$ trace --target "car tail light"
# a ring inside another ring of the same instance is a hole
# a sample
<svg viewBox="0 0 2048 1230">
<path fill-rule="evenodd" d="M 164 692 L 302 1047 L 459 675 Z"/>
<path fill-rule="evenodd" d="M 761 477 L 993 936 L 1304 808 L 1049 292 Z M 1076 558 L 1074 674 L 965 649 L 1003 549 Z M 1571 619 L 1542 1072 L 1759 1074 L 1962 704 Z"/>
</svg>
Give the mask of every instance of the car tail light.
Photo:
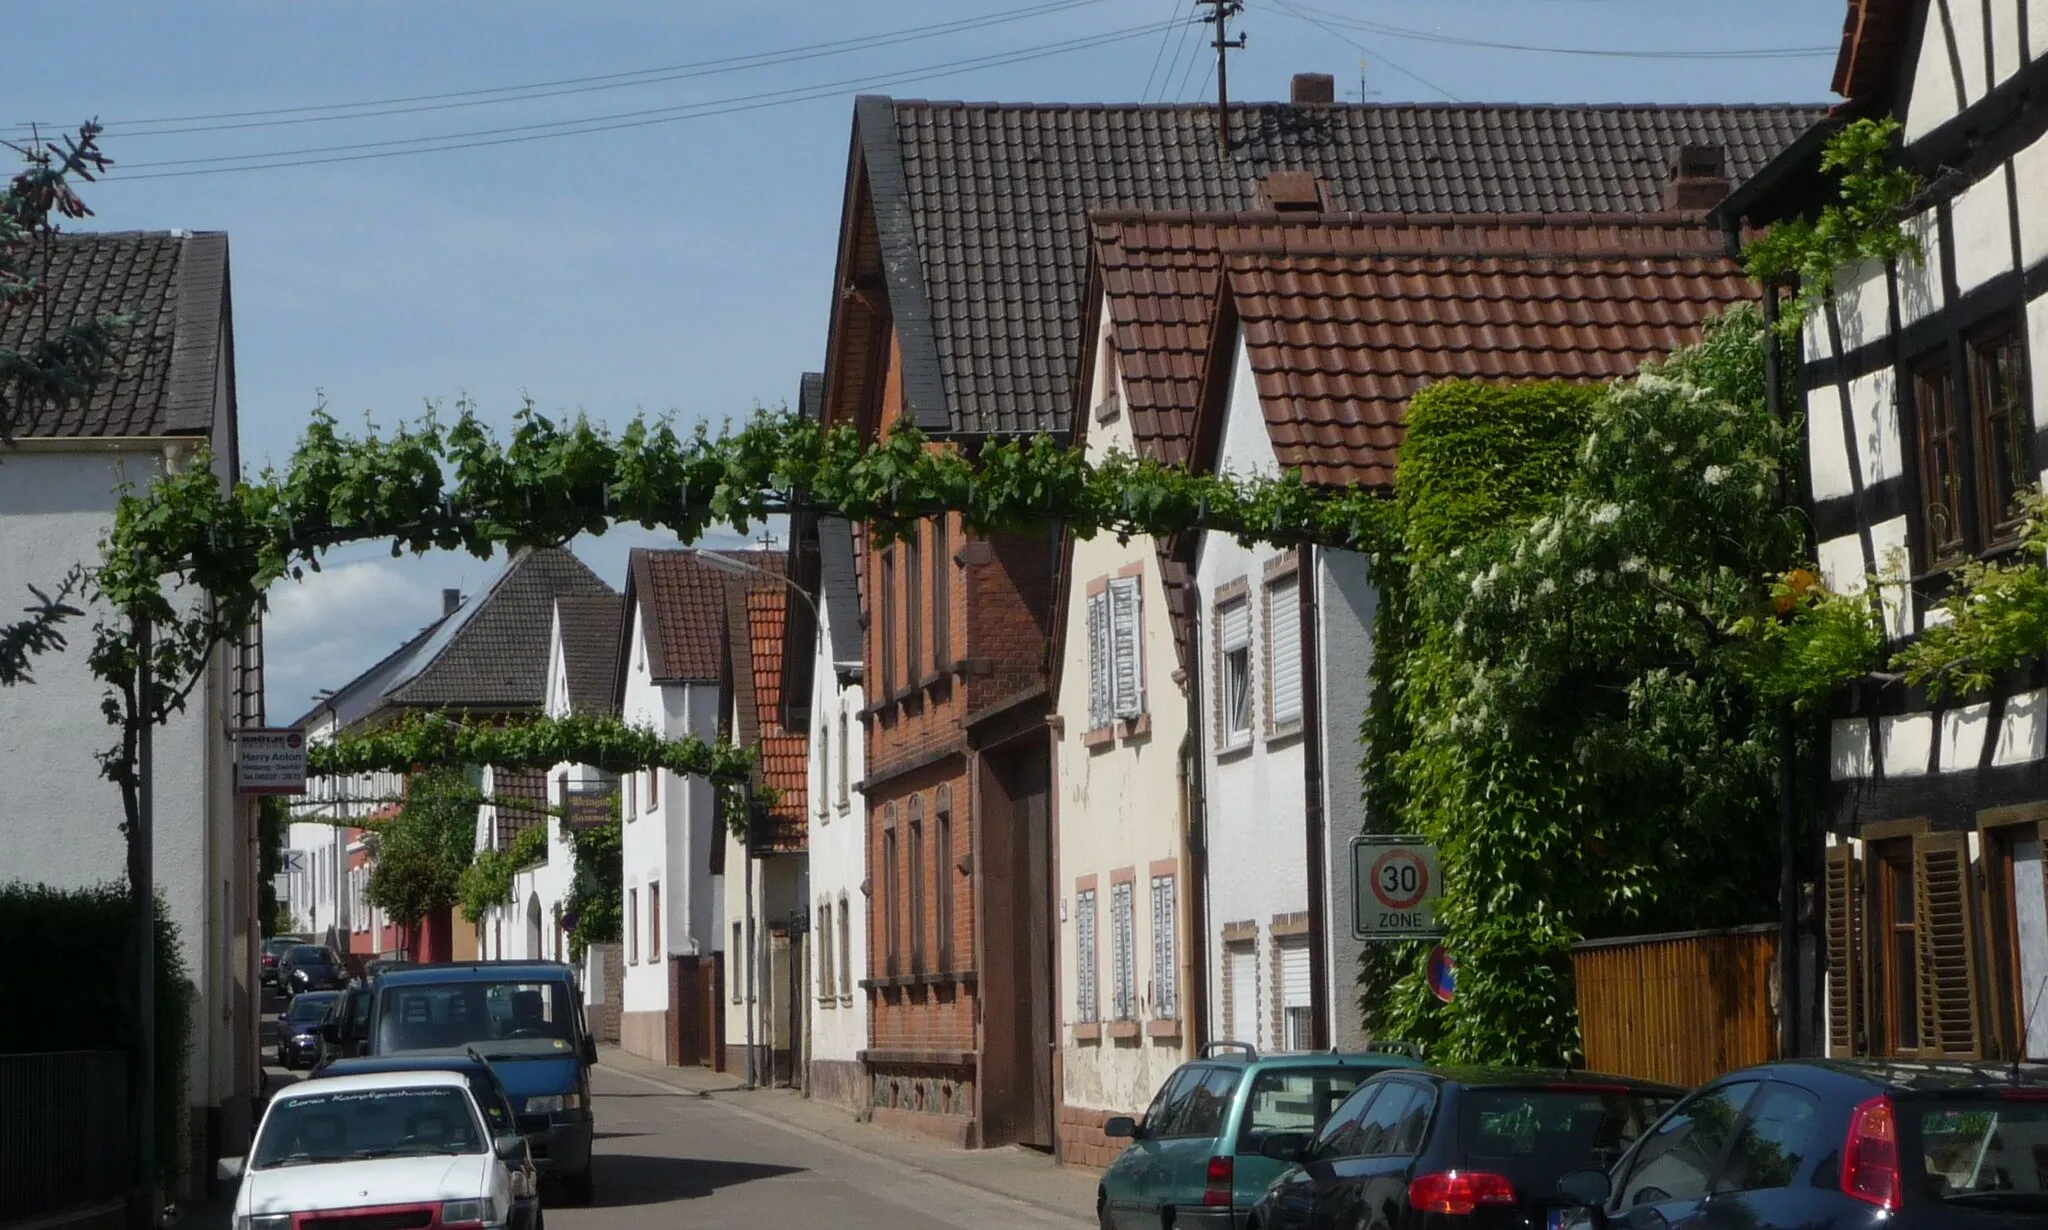
<svg viewBox="0 0 2048 1230">
<path fill-rule="evenodd" d="M 1889 1097 L 1880 1096 L 1859 1104 L 1852 1114 L 1844 1154 L 1840 1183 L 1845 1194 L 1888 1211 L 1899 1210 L 1901 1188 L 1895 1110 Z"/>
<path fill-rule="evenodd" d="M 1452 1215 L 1469 1215 L 1483 1205 L 1514 1205 L 1517 1198 L 1511 1182 L 1504 1176 L 1487 1172 L 1454 1170 L 1418 1176 L 1409 1186 L 1410 1205 L 1418 1212 Z"/>
<path fill-rule="evenodd" d="M 1210 1157 L 1207 1166 L 1203 1203 L 1205 1207 L 1229 1207 L 1233 1204 L 1234 1186 L 1234 1161 L 1232 1157 L 1219 1155 Z"/>
</svg>

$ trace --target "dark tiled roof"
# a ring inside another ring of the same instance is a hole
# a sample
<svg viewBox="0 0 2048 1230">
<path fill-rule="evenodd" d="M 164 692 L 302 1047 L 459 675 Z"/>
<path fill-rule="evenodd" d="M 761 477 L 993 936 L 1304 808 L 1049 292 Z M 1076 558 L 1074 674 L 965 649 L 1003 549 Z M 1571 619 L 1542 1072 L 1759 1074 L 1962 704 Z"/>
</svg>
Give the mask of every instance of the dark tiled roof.
<svg viewBox="0 0 2048 1230">
<path fill-rule="evenodd" d="M 506 850 L 519 831 L 547 822 L 548 789 L 546 772 L 537 770 L 510 770 L 493 767 L 491 796 L 494 802 L 495 832 L 494 849 Z"/>
<path fill-rule="evenodd" d="M 1720 145 L 1733 181 L 1747 177 L 1824 114 L 1807 106 L 1424 106 L 1251 104 L 1232 108 L 1233 154 L 1218 151 L 1213 107 L 994 105 L 862 99 L 856 102 L 856 172 L 864 171 L 872 197 L 871 215 L 854 199 L 842 226 L 842 282 L 884 279 L 899 338 L 906 406 L 927 429 L 972 434 L 1064 429 L 1078 360 L 1090 208 L 1248 210 L 1257 207 L 1260 180 L 1272 170 L 1303 170 L 1321 179 L 1328 209 L 1368 212 L 1632 212 L 1658 209 L 1682 147 Z"/>
<path fill-rule="evenodd" d="M 562 597 L 556 600 L 556 613 L 561 629 L 570 706 L 576 714 L 607 715 L 616 714 L 616 673 L 623 633 L 623 600 L 615 595 Z"/>
<path fill-rule="evenodd" d="M 505 571 L 442 646 L 389 694 L 390 704 L 411 707 L 539 710 L 545 704 L 547 660 L 556 600 L 563 597 L 611 595 L 614 591 L 567 549 L 538 548 L 517 551 Z"/>
<path fill-rule="evenodd" d="M 0 349 L 22 349 L 76 321 L 127 313 L 132 321 L 121 333 L 115 365 L 88 396 L 73 403 L 32 407 L 16 431 L 23 437 L 138 437 L 212 433 L 219 381 L 233 374 L 220 372 L 222 332 L 228 308 L 228 239 L 223 233 L 181 234 L 159 233 L 64 233 L 50 245 L 47 267 L 32 257 L 42 291 L 36 300 L 0 306 Z"/>
</svg>

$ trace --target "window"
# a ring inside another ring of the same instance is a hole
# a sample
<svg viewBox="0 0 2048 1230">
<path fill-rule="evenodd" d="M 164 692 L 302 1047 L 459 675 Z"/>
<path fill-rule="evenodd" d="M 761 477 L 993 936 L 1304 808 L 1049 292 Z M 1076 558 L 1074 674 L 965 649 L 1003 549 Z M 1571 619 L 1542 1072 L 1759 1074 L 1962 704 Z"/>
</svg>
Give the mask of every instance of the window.
<svg viewBox="0 0 2048 1230">
<path fill-rule="evenodd" d="M 1186 1135 L 1182 1130 L 1189 1109 L 1210 1071 L 1205 1067 L 1190 1065 L 1179 1070 L 1155 1099 L 1145 1121 L 1146 1137 L 1153 1139 L 1169 1139 Z"/>
<path fill-rule="evenodd" d="M 816 995 L 822 1001 L 830 1000 L 837 990 L 833 970 L 834 945 L 833 940 L 833 907 L 830 900 L 820 902 L 817 908 L 818 924 L 813 930 L 813 965 L 816 972 Z"/>
<path fill-rule="evenodd" d="M 1400 1081 L 1389 1081 L 1358 1122 L 1355 1135 L 1341 1142 L 1343 1149 L 1330 1156 L 1390 1156 L 1401 1134 L 1401 1127 L 1410 1107 L 1417 1101 L 1422 1092 L 1419 1088 Z"/>
<path fill-rule="evenodd" d="M 750 977 L 745 990 L 747 1002 L 754 1003 L 758 996 L 758 988 L 752 983 L 753 966 L 761 954 L 758 947 L 758 935 L 756 921 L 749 919 L 746 928 L 746 961 Z"/>
<path fill-rule="evenodd" d="M 1349 1099 L 1342 1102 L 1320 1127 L 1309 1147 L 1308 1155 L 1314 1159 L 1337 1158 L 1356 1155 L 1362 1135 L 1363 1122 L 1376 1099 L 1390 1091 L 1390 1081 L 1374 1081 L 1358 1087 Z M 1282 1126 L 1273 1130 L 1298 1131 L 1300 1127 Z"/>
<path fill-rule="evenodd" d="M 942 673 L 950 667 L 950 574 L 952 563 L 949 545 L 949 525 L 946 515 L 933 519 L 931 526 L 932 538 L 931 561 L 932 643 L 935 670 Z"/>
<path fill-rule="evenodd" d="M 1134 719 L 1144 712 L 1142 657 L 1142 591 L 1139 577 L 1120 577 L 1109 580 L 1087 599 L 1090 645 L 1090 729 L 1106 728 L 1116 719 Z"/>
<path fill-rule="evenodd" d="M 831 731 L 831 721 L 821 714 L 814 734 L 814 738 L 820 750 L 816 762 L 820 770 L 819 782 L 811 787 L 815 812 L 821 823 L 828 817 L 830 809 L 826 795 L 825 785 L 830 781 L 833 770 Z"/>
<path fill-rule="evenodd" d="M 1309 947 L 1305 939 L 1295 938 L 1277 942 L 1281 984 L 1281 1049 L 1287 1051 L 1305 1051 L 1311 1049 L 1312 1009 L 1312 984 Z"/>
<path fill-rule="evenodd" d="M 639 963 L 639 921 L 638 892 L 637 888 L 630 888 L 627 893 L 628 916 L 626 929 L 629 949 L 628 963 Z"/>
<path fill-rule="evenodd" d="M 899 973 L 899 933 L 900 894 L 898 837 L 895 825 L 895 803 L 890 803 L 885 810 L 883 895 L 884 901 L 884 949 L 886 956 L 885 973 L 892 977 Z"/>
<path fill-rule="evenodd" d="M 1242 746 L 1249 742 L 1252 726 L 1250 607 L 1249 601 L 1241 597 L 1219 605 L 1216 617 L 1218 653 L 1216 696 L 1219 709 L 1219 737 L 1224 748 Z"/>
<path fill-rule="evenodd" d="M 1899 1053 L 1917 1052 L 1919 1045 L 1919 1016 L 1917 922 L 1911 841 L 1879 847 L 1877 860 L 1879 923 L 1879 976 L 1884 985 L 1877 1001 L 1883 1005 L 1884 1050 Z"/>
<path fill-rule="evenodd" d="M 731 1002 L 737 1004 L 742 1002 L 742 990 L 744 983 L 742 967 L 745 957 L 742 923 L 734 920 L 731 925 L 731 939 L 728 977 L 730 981 Z"/>
<path fill-rule="evenodd" d="M 1174 1126 L 1173 1135 L 1190 1138 L 1213 1139 L 1222 1133 L 1226 1114 L 1241 1076 L 1240 1069 L 1218 1067 L 1206 1070 L 1199 1082 L 1191 1087 Z"/>
<path fill-rule="evenodd" d="M 892 543 L 880 556 L 880 615 L 878 631 L 880 671 L 880 701 L 885 701 L 895 694 L 896 686 L 895 655 L 895 568 L 896 546 Z"/>
<path fill-rule="evenodd" d="M 1571 1086 L 1567 1083 L 1537 1087 L 1492 1087 L 1469 1089 L 1459 1100 L 1459 1141 L 1476 1163 L 1503 1161 L 1525 1164 L 1538 1159 L 1547 1164 L 1591 1164 L 1608 1169 L 1676 1100 L 1664 1095 Z"/>
<path fill-rule="evenodd" d="M 1302 719 L 1303 705 L 1300 591 L 1298 577 L 1291 576 L 1266 587 L 1268 733 L 1284 732 Z"/>
<path fill-rule="evenodd" d="M 1136 1016 L 1134 968 L 1134 921 L 1132 916 L 1134 904 L 1134 884 L 1128 880 L 1112 885 L 1112 991 L 1114 1020 L 1130 1020 Z"/>
<path fill-rule="evenodd" d="M 1265 1135 L 1274 1131 L 1314 1133 L 1324 1129 L 1341 1106 L 1352 1112 L 1363 1110 L 1363 1100 L 1353 1107 L 1346 1104 L 1356 1090 L 1362 1100 L 1377 1086 L 1360 1087 L 1359 1082 L 1366 1071 L 1356 1067 L 1320 1069 L 1295 1066 L 1263 1071 L 1255 1078 L 1243 1112 L 1238 1153 L 1256 1153 Z"/>
<path fill-rule="evenodd" d="M 662 770 L 657 768 L 647 771 L 647 810 L 652 811 L 659 809 L 661 776 Z"/>
<path fill-rule="evenodd" d="M 661 959 L 663 949 L 661 929 L 661 890 L 658 882 L 651 882 L 648 886 L 648 925 L 647 948 L 649 961 L 658 963 Z"/>
<path fill-rule="evenodd" d="M 1818 1099 L 1808 1091 L 1772 1081 L 1757 1096 L 1746 1123 L 1720 1174 L 1712 1181 L 1714 1193 L 1770 1190 L 1790 1186 L 1808 1151 L 1820 1108 Z"/>
<path fill-rule="evenodd" d="M 849 805 L 849 765 L 851 744 L 849 734 L 850 719 L 843 707 L 838 714 L 838 742 L 839 754 L 836 764 L 836 799 L 838 808 L 845 810 Z"/>
<path fill-rule="evenodd" d="M 850 1000 L 852 993 L 852 965 L 850 949 L 851 920 L 848 897 L 842 893 L 838 906 L 838 915 L 840 920 L 838 969 L 840 984 L 839 990 L 842 997 Z"/>
<path fill-rule="evenodd" d="M 1621 1188 L 1618 1206 L 1623 1211 L 1642 1205 L 1653 1205 L 1676 1200 L 1697 1200 L 1706 1196 L 1712 1173 L 1735 1128 L 1745 1104 L 1758 1087 L 1758 1081 L 1743 1081 L 1708 1089 L 1681 1103 L 1676 1112 L 1659 1123 L 1638 1153 Z"/>
<path fill-rule="evenodd" d="M 1923 564 L 1933 568 L 1951 566 L 1977 552 L 2015 541 L 2024 519 L 2017 498 L 2034 483 L 2031 451 L 2032 419 L 2026 389 L 2026 355 L 2016 321 L 2007 316 L 1965 340 L 1962 350 L 1965 367 L 1960 384 L 1946 351 L 1922 363 L 1913 373 L 1912 386 L 1919 452 Z M 1967 406 L 1959 404 L 1960 392 L 1967 392 Z"/>
<path fill-rule="evenodd" d="M 1992 995 L 1994 1014 L 2000 1021 L 2004 1043 L 2000 1055 L 2027 1058 L 2048 1057 L 2048 966 L 2048 891 L 2044 891 L 2044 846 L 2037 823 L 1987 830 L 1994 857 L 1986 863 L 1987 878 L 1993 908 L 1990 935 L 1997 985 L 2006 990 Z"/>
<path fill-rule="evenodd" d="M 1175 878 L 1169 875 L 1152 877 L 1152 947 L 1153 957 L 1152 980 L 1152 997 L 1153 1017 L 1161 1019 L 1174 1019 L 1178 1017 L 1175 900 Z"/>
<path fill-rule="evenodd" d="M 922 626 L 925 615 L 922 599 L 923 585 L 922 572 L 921 525 L 912 525 L 909 538 L 901 545 L 906 557 L 903 571 L 907 686 L 916 687 L 921 683 L 923 676 Z"/>
<path fill-rule="evenodd" d="M 951 971 L 954 962 L 953 933 L 953 897 L 955 889 L 951 786 L 942 783 L 936 795 L 934 823 L 934 899 L 938 962 L 938 969 Z"/>
<path fill-rule="evenodd" d="M 637 784 L 639 773 L 630 773 L 623 776 L 624 815 L 627 820 L 635 819 L 639 813 Z"/>
<path fill-rule="evenodd" d="M 923 973 L 925 969 L 925 863 L 923 801 L 921 796 L 913 796 L 908 805 L 908 878 L 909 898 L 907 914 L 910 931 L 910 966 L 912 973 Z"/>
<path fill-rule="evenodd" d="M 1098 995 L 1099 987 L 1096 892 L 1092 888 L 1076 893 L 1076 972 L 1077 994 L 1076 1021 L 1082 1024 L 1094 1024 L 1100 1020 Z"/>
</svg>

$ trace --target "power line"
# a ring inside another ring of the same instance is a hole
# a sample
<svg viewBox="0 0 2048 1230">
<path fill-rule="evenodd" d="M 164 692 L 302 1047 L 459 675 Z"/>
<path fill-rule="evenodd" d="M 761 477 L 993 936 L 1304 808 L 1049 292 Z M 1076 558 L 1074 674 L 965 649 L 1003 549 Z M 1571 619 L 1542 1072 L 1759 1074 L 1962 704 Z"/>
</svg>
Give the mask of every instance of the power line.
<svg viewBox="0 0 2048 1230">
<path fill-rule="evenodd" d="M 299 150 L 130 164 L 130 171 L 153 167 L 142 174 L 110 173 L 106 179 L 132 181 L 307 166 L 454 151 L 616 131 L 733 114 L 837 96 L 845 89 L 887 86 L 939 78 L 1062 55 L 1155 34 L 1163 27 L 1156 23 L 1095 36 L 901 72 L 637 112 L 491 130 Z M 238 161 L 244 165 L 213 165 Z"/>
<path fill-rule="evenodd" d="M 1151 90 L 1158 73 L 1167 46 L 1172 40 L 1172 30 L 1170 26 L 1162 35 L 1159 46 L 1155 52 L 1155 57 L 1145 85 L 1139 97 L 1141 103 L 1149 101 Z M 1177 14 L 1180 0 L 1169 0 L 1169 10 Z M 1183 40 L 1186 33 L 1183 29 Z"/>
<path fill-rule="evenodd" d="M 1839 53 L 1839 47 L 1799 47 L 1793 48 L 1680 50 L 1575 48 L 1524 44 L 1477 39 L 1373 22 L 1302 5 L 1303 14 L 1313 13 L 1339 26 L 1396 39 L 1484 49 L 1506 50 L 1529 53 L 1606 58 L 1703 60 L 1752 59 L 1787 59 L 1833 57 Z"/>
<path fill-rule="evenodd" d="M 1364 43 L 1345 34 L 1299 8 L 1288 0 L 1274 0 L 1275 8 L 1285 15 L 1307 23 L 1344 42 L 1454 103 L 1462 103 L 1461 99 L 1443 87 L 1411 70 Z"/>
<path fill-rule="evenodd" d="M 1180 71 L 1180 62 L 1182 54 L 1187 45 L 1189 32 L 1200 22 L 1192 13 L 1188 17 L 1179 19 L 1183 22 L 1181 27 L 1180 38 L 1176 43 L 1174 52 L 1168 63 L 1166 75 L 1160 82 L 1160 92 L 1158 101 L 1166 102 L 1172 93 L 1172 85 L 1175 72 Z M 1186 74 L 1183 70 L 1182 77 L 1184 87 Z M 1195 54 L 1199 56 L 1199 42 Z M 1178 101 L 1178 95 L 1173 95 L 1173 100 Z M 1180 7 L 1176 0 L 1176 8 Z"/>
<path fill-rule="evenodd" d="M 361 119 L 480 106 L 642 86 L 774 66 L 942 37 L 1099 4 L 1104 0 L 1047 0 L 1037 5 L 1016 10 L 747 55 L 714 58 L 666 66 L 523 84 L 361 101 L 104 122 L 105 129 L 125 139 Z M 189 123 L 195 127 L 166 128 L 146 126 Z M 20 123 L 13 128 L 25 132 L 35 125 Z"/>
</svg>

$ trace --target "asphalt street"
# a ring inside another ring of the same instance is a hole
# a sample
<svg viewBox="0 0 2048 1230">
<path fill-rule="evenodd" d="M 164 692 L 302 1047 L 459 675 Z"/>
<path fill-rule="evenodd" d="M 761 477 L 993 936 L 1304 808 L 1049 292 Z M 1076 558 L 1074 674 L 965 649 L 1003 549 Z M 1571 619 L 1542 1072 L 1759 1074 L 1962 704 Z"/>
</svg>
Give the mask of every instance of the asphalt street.
<svg viewBox="0 0 2048 1230">
<path fill-rule="evenodd" d="M 544 1204 L 547 1230 L 760 1226 L 801 1227 L 825 1218 L 835 1230 L 1067 1230 L 1094 1224 L 1092 1216 L 1065 1216 L 836 1139 L 721 1098 L 705 1097 L 601 1064 L 592 1073 L 593 1106 L 598 1126 L 594 1205 L 569 1207 L 550 1186 Z M 304 1076 L 275 1067 L 274 1004 L 263 1034 L 269 1087 L 273 1093 Z"/>
</svg>

